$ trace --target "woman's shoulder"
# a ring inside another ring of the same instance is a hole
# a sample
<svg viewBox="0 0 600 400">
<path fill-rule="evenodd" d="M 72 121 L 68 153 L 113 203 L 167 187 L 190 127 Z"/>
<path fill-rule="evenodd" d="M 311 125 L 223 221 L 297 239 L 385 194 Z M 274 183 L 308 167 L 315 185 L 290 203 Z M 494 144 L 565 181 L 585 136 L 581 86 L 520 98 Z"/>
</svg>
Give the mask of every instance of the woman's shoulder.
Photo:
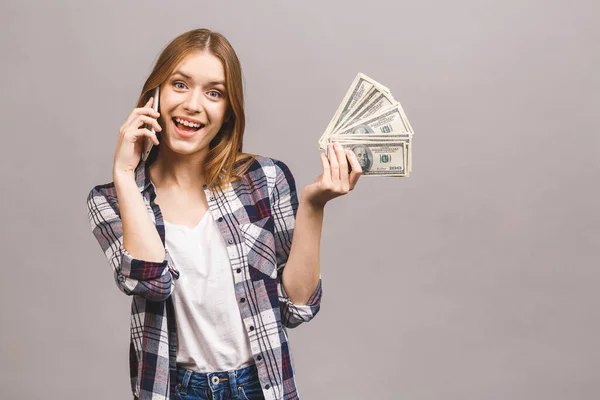
<svg viewBox="0 0 600 400">
<path fill-rule="evenodd" d="M 293 180 L 293 176 L 289 168 L 286 163 L 278 159 L 261 155 L 251 155 L 252 159 L 250 164 L 242 177 L 243 178 L 253 178 L 253 180 L 264 176 L 269 180 L 275 180 L 283 178 Z"/>
<path fill-rule="evenodd" d="M 116 191 L 115 186 L 113 181 L 103 184 L 99 184 L 95 186 L 89 191 L 88 196 L 88 200 L 95 196 L 100 196 L 109 199 L 116 196 Z"/>
<path fill-rule="evenodd" d="M 116 192 L 114 182 L 104 184 L 96 185 L 88 192 L 86 202 L 87 202 L 88 210 L 91 212 L 98 212 L 101 210 L 118 209 L 118 205 Z"/>
<path fill-rule="evenodd" d="M 258 155 L 253 155 L 253 159 L 249 163 L 248 167 L 244 173 L 240 176 L 240 180 L 234 185 L 234 189 L 245 196 L 249 195 L 249 200 L 255 203 L 267 198 L 271 198 L 276 193 L 287 193 L 290 191 L 295 191 L 295 181 L 291 172 L 286 163 L 275 158 Z"/>
</svg>

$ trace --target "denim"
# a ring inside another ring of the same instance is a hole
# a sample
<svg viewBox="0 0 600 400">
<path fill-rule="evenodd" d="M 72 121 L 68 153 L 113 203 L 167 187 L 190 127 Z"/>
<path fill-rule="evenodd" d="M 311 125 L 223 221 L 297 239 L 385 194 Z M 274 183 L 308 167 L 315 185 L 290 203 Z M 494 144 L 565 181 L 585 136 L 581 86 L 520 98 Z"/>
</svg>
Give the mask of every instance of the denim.
<svg viewBox="0 0 600 400">
<path fill-rule="evenodd" d="M 231 371 L 204 373 L 200 373 L 181 368 L 177 368 L 177 381 L 175 398 L 182 400 L 227 400 L 231 399 L 242 400 L 264 400 L 256 366 L 255 364 L 238 370 Z"/>
</svg>

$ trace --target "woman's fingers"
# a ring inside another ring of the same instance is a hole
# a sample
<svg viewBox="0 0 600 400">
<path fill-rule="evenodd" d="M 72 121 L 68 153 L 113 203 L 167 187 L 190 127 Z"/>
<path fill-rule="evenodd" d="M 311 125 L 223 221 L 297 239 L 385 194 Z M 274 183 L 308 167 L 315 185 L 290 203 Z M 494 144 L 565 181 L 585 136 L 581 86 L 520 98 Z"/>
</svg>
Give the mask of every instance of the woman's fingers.
<svg viewBox="0 0 600 400">
<path fill-rule="evenodd" d="M 337 157 L 336 151 L 333 144 L 330 144 L 329 147 L 328 156 L 330 165 L 331 173 L 331 180 L 334 185 L 336 185 L 339 183 L 340 179 L 339 163 Z"/>
<path fill-rule="evenodd" d="M 142 115 L 150 116 L 156 119 L 160 116 L 160 113 L 154 110 L 152 106 L 154 98 L 152 96 L 143 107 L 136 108 L 132 111 L 123 125 L 122 124 L 121 130 L 127 129 L 134 121 L 137 118 Z"/>
<path fill-rule="evenodd" d="M 148 138 L 155 145 L 159 144 L 156 134 L 149 128 L 153 128 L 157 132 L 162 131 L 162 128 L 156 119 L 161 115 L 151 107 L 155 98 L 150 98 L 143 107 L 136 108 L 132 111 L 123 125 L 119 128 L 119 137 L 114 160 L 113 171 L 130 172 L 134 171 L 140 160 L 141 153 L 143 146 L 144 138 Z"/>
<path fill-rule="evenodd" d="M 142 110 L 146 109 L 150 109 L 154 111 L 151 107 L 152 101 L 153 103 L 153 98 L 150 98 L 143 107 L 138 108 L 134 108 L 123 125 L 123 128 L 127 128 L 138 116 L 142 114 L 151 115 L 149 112 L 145 112 Z"/>
<path fill-rule="evenodd" d="M 152 141 L 154 145 L 159 145 L 159 142 L 155 133 L 154 133 L 150 130 L 146 128 L 141 128 L 136 131 L 134 135 L 134 143 L 140 137 L 148 137 Z"/>
<path fill-rule="evenodd" d="M 130 117 L 131 119 L 130 121 L 128 117 L 128 120 L 125 127 L 128 128 L 134 124 L 139 117 L 146 117 L 151 118 L 156 120 L 159 116 L 160 115 L 157 111 L 156 113 L 152 108 L 142 108 L 138 109 L 135 109 L 139 111 L 134 111 Z"/>
<path fill-rule="evenodd" d="M 154 97 L 151 97 L 145 105 L 146 106 L 134 109 L 134 112 L 136 112 L 139 114 L 149 115 L 154 117 L 157 118 L 160 114 L 159 112 L 154 110 L 153 106 L 154 102 Z"/>
<path fill-rule="evenodd" d="M 334 146 L 339 166 L 339 182 L 341 186 L 340 188 L 342 193 L 348 193 L 350 185 L 348 178 L 348 167 L 347 156 L 341 144 L 335 144 Z"/>
<path fill-rule="evenodd" d="M 346 152 L 348 160 L 350 164 L 352 170 L 349 177 L 349 190 L 353 190 L 358 180 L 362 174 L 362 168 L 354 152 L 348 149 Z"/>
<path fill-rule="evenodd" d="M 324 204 L 332 199 L 348 193 L 351 190 L 353 190 L 362 172 L 361 167 L 355 154 L 351 151 L 347 151 L 340 145 L 329 144 L 327 148 L 329 154 L 321 153 L 320 155 L 322 164 L 323 172 L 313 183 L 319 188 L 315 197 L 319 199 L 318 201 Z M 353 169 L 349 173 L 349 167 Z"/>
<path fill-rule="evenodd" d="M 134 121 L 131 126 L 138 128 L 143 124 L 147 124 L 152 125 L 155 129 L 156 130 L 161 132 L 162 128 L 156 119 L 153 118 L 145 115 L 140 115 Z"/>
<path fill-rule="evenodd" d="M 121 136 L 128 136 L 130 132 L 134 132 L 142 127 L 146 124 L 151 126 L 158 132 L 162 131 L 162 128 L 156 119 L 150 117 L 145 115 L 140 115 L 132 121 L 126 128 L 121 131 Z"/>
<path fill-rule="evenodd" d="M 325 153 L 321 153 L 321 159 L 323 171 L 322 178 L 322 182 L 327 186 L 331 185 L 332 182 L 331 177 L 331 170 L 329 161 L 327 156 Z"/>
</svg>

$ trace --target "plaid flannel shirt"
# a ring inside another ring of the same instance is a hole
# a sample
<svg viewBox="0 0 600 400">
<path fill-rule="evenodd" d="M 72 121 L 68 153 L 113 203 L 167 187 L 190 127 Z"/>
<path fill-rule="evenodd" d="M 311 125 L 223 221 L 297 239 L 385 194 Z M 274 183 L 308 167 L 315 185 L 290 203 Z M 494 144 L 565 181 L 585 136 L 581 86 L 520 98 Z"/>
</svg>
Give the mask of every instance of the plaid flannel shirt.
<svg viewBox="0 0 600 400">
<path fill-rule="evenodd" d="M 280 280 L 290 252 L 298 203 L 294 179 L 288 167 L 281 161 L 258 156 L 240 180 L 228 185 L 223 191 L 212 191 L 204 186 L 209 208 L 219 227 L 226 244 L 234 279 L 235 294 L 257 367 L 265 399 L 299 399 L 294 376 L 294 368 L 286 331 L 312 319 L 319 311 L 322 292 L 321 279 L 306 305 L 296 305 L 291 302 Z M 123 247 L 122 225 L 114 183 L 94 187 L 87 198 L 88 216 L 93 232 L 112 268 L 116 284 L 123 293 L 132 296 L 130 349 L 129 354 L 131 385 L 134 399 L 174 399 L 176 377 L 177 333 L 171 294 L 180 274 L 167 253 L 163 262 L 151 262 L 133 258 Z M 155 201 L 156 193 L 147 171 L 149 164 L 140 162 L 135 172 L 135 180 L 164 246 L 165 230 L 161 211 Z"/>
</svg>

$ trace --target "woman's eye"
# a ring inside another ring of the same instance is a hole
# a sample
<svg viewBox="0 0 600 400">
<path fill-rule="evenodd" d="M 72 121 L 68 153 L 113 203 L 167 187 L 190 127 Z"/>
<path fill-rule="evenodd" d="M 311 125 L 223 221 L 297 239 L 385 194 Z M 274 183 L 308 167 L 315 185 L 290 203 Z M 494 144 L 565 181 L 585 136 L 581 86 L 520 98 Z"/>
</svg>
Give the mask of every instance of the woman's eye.
<svg viewBox="0 0 600 400">
<path fill-rule="evenodd" d="M 174 82 L 173 84 L 176 88 L 181 89 L 185 89 L 186 87 L 186 85 L 184 83 L 180 82 Z M 179 85 L 181 86 L 178 86 Z"/>
<path fill-rule="evenodd" d="M 210 97 L 218 98 L 222 97 L 221 93 L 217 91 L 212 91 L 208 92 L 208 93 Z"/>
</svg>

